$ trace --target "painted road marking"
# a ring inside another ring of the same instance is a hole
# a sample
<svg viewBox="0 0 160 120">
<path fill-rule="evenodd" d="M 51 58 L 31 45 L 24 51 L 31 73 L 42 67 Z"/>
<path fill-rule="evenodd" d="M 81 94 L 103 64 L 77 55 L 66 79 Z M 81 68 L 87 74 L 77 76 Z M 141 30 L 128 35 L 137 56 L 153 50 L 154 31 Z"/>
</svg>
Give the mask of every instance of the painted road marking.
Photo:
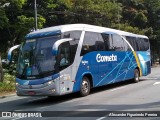
<svg viewBox="0 0 160 120">
<path fill-rule="evenodd" d="M 160 83 L 160 82 L 156 82 L 152 85 L 159 85 Z"/>
<path fill-rule="evenodd" d="M 143 78 L 141 79 L 150 80 L 157 80 L 158 78 L 153 77 L 155 78 L 150 77 L 148 78 Z"/>
<path fill-rule="evenodd" d="M 101 120 L 106 118 L 107 117 L 103 117 L 96 119 L 97 120 Z"/>
<path fill-rule="evenodd" d="M 11 119 L 14 120 L 23 119 L 20 117 L 18 118 Z"/>
</svg>

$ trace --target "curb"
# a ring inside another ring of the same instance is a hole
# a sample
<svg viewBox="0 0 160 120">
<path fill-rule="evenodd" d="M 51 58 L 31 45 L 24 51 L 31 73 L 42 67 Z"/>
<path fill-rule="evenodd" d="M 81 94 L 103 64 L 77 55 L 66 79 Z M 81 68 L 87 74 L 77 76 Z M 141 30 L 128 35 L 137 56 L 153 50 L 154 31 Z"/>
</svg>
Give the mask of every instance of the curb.
<svg viewBox="0 0 160 120">
<path fill-rule="evenodd" d="M 1 99 L 9 97 L 16 96 L 16 93 L 14 93 L 12 94 L 0 96 L 0 100 Z"/>
</svg>

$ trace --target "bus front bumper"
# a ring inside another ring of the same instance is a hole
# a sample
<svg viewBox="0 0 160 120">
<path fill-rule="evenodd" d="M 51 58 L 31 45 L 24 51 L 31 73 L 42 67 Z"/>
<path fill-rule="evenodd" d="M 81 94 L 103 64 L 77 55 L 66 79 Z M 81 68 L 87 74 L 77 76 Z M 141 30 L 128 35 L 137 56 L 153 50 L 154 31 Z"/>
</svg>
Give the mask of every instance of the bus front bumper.
<svg viewBox="0 0 160 120">
<path fill-rule="evenodd" d="M 48 84 L 32 85 L 22 85 L 16 84 L 16 92 L 18 96 L 56 96 L 60 95 L 59 88 L 58 89 L 59 85 L 55 85 L 59 83 L 50 83 Z"/>
</svg>

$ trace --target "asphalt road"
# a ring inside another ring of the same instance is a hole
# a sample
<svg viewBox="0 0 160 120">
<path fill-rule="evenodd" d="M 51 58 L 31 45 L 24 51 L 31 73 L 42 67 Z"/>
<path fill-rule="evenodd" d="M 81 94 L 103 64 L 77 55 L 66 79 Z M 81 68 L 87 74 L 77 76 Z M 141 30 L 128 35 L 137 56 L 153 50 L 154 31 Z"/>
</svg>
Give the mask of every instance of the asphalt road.
<svg viewBox="0 0 160 120">
<path fill-rule="evenodd" d="M 15 117 L 0 117 L 0 119 L 5 120 L 17 120 L 21 119 L 28 120 L 52 120 L 56 119 L 61 120 L 91 120 L 91 119 L 96 120 L 111 120 L 118 119 L 126 120 L 130 119 L 159 120 L 160 117 L 156 117 L 158 110 L 160 115 L 160 67 L 155 67 L 157 68 L 152 68 L 152 73 L 146 77 L 142 77 L 140 83 L 132 83 L 131 81 L 123 82 L 116 84 L 106 86 L 94 89 L 91 90 L 91 94 L 85 97 L 80 97 L 76 94 L 72 94 L 63 96 L 50 98 L 44 97 L 25 97 L 11 96 L 4 98 L 0 98 L 0 115 L 2 111 L 3 112 L 12 111 L 22 113 L 16 117 L 17 114 L 11 114 Z M 27 115 L 42 115 L 42 118 L 19 118 L 25 115 L 25 110 L 27 113 Z M 128 117 L 114 117 L 117 115 L 125 115 Z M 130 117 L 130 115 L 137 115 L 137 117 Z M 28 114 L 30 113 L 39 112 L 41 113 L 33 114 Z M 139 117 L 142 116 L 147 116 L 149 113 L 150 117 Z M 3 115 L 7 115 L 4 112 Z M 107 115 L 111 115 L 110 117 Z"/>
</svg>

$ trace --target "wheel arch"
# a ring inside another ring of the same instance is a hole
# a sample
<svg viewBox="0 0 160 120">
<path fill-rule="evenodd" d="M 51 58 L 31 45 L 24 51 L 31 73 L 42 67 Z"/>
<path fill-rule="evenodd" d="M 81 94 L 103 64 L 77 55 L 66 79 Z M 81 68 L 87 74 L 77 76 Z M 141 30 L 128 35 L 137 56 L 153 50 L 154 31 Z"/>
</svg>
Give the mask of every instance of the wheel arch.
<svg viewBox="0 0 160 120">
<path fill-rule="evenodd" d="M 83 73 L 82 80 L 83 78 L 83 77 L 87 77 L 88 78 L 90 82 L 91 88 L 94 86 L 93 79 L 93 75 L 92 77 L 91 73 L 85 73 L 84 75 Z M 82 82 L 82 81 L 81 80 L 81 82 Z"/>
<path fill-rule="evenodd" d="M 133 70 L 137 69 L 139 72 L 139 77 L 140 75 L 140 69 L 141 68 L 137 67 Z"/>
</svg>

